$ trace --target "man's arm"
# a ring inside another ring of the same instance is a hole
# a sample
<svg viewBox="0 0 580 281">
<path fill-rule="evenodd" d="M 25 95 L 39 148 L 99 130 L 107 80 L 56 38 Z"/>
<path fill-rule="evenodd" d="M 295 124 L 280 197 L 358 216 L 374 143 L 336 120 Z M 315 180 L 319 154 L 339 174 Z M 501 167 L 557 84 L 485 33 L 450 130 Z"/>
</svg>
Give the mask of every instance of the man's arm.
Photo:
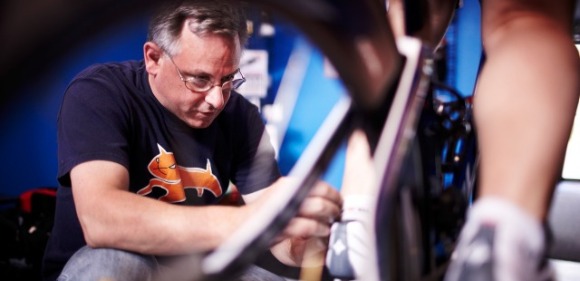
<svg viewBox="0 0 580 281">
<path fill-rule="evenodd" d="M 195 207 L 174 205 L 137 195 L 128 191 L 129 178 L 127 169 L 119 164 L 108 161 L 90 161 L 75 166 L 71 172 L 71 177 L 74 201 L 87 244 L 93 247 L 107 247 L 133 251 L 145 254 L 174 255 L 210 250 L 216 247 L 244 221 L 254 207 L 248 206 L 240 207 L 218 206 Z"/>
<path fill-rule="evenodd" d="M 105 247 L 122 249 L 145 254 L 174 255 L 212 250 L 220 244 L 270 197 L 276 194 L 275 190 L 284 186 L 287 179 L 283 178 L 264 190 L 244 197 L 249 201 L 247 205 L 239 207 L 223 206 L 181 206 L 158 201 L 129 192 L 128 187 L 129 182 L 128 171 L 122 165 L 108 161 L 90 161 L 75 166 L 71 172 L 73 195 L 79 219 L 88 245 L 92 247 Z M 273 247 L 278 250 L 272 251 L 280 261 L 292 265 L 300 265 L 301 253 L 297 252 L 303 240 L 316 239 L 325 239 L 329 234 L 329 220 L 339 216 L 340 197 L 336 191 L 328 185 L 321 183 L 315 187 L 302 206 L 297 217 L 293 219 L 279 239 L 284 240 L 293 238 L 292 243 L 282 242 Z"/>
</svg>

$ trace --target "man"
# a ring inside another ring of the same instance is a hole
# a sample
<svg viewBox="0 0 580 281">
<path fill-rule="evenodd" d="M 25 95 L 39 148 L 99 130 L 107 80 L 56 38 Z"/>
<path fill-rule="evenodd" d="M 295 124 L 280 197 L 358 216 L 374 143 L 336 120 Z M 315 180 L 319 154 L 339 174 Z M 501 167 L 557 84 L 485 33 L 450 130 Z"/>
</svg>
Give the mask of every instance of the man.
<svg viewBox="0 0 580 281">
<path fill-rule="evenodd" d="M 247 37 L 245 21 L 241 8 L 216 1 L 187 1 L 166 6 L 152 19 L 147 42 L 143 45 L 144 60 L 95 65 L 80 73 L 67 88 L 58 119 L 59 190 L 55 225 L 45 253 L 43 274 L 46 280 L 53 280 L 63 271 L 59 280 L 97 280 L 104 277 L 119 280 L 149 280 L 173 257 L 213 250 L 280 188 L 284 188 L 286 179 L 277 180 L 279 175 L 273 152 L 257 109 L 234 91 L 244 80 L 239 68 L 240 55 Z M 271 251 L 278 260 L 288 265 L 300 266 L 303 245 L 328 237 L 330 220 L 339 215 L 341 200 L 339 194 L 326 184 L 320 183 L 313 190 Z M 236 185 L 247 205 L 238 207 L 216 205 L 225 195 L 229 181 Z M 252 268 L 250 274 L 260 273 L 263 279 L 276 277 L 258 268 Z"/>
</svg>

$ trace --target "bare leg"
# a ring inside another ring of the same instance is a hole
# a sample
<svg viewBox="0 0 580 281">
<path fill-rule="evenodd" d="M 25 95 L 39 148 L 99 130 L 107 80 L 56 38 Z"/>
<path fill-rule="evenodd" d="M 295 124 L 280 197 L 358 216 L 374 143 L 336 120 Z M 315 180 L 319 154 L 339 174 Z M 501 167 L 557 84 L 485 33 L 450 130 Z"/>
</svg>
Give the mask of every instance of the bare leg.
<svg viewBox="0 0 580 281">
<path fill-rule="evenodd" d="M 571 31 L 574 0 L 484 0 L 482 8 L 482 33 L 487 59 L 479 80 L 474 106 L 481 157 L 480 182 L 480 196 L 470 211 L 446 276 L 446 281 L 467 280 L 548 280 L 552 275 L 548 265 L 544 263 L 546 246 L 542 223 L 546 217 L 554 188 L 561 171 L 564 154 L 579 97 L 580 88 L 579 84 L 580 72 L 579 56 L 573 45 Z"/>
<path fill-rule="evenodd" d="M 347 147 L 341 194 L 343 198 L 343 209 L 340 221 L 333 224 L 327 256 L 327 264 L 330 274 L 336 278 L 348 280 L 378 280 L 378 271 L 375 252 L 373 219 L 377 192 L 376 188 L 377 176 L 366 136 L 362 130 L 356 130 L 349 138 Z"/>
<path fill-rule="evenodd" d="M 578 54 L 572 42 L 572 14 L 575 1 L 565 0 L 484 0 L 482 6 L 482 34 L 487 61 L 479 79 L 474 108 L 482 158 L 481 167 L 481 197 L 494 196 L 510 200 L 541 221 L 545 218 L 553 189 L 560 173 L 567 141 L 569 136 L 580 92 L 579 82 L 580 72 Z"/>
</svg>

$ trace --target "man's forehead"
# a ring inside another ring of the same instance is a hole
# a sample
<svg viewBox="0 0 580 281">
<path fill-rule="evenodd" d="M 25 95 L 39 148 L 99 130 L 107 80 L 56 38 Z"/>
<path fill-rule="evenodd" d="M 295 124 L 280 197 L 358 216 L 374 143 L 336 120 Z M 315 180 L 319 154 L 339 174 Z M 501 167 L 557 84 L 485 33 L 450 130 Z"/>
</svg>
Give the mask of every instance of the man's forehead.
<svg viewBox="0 0 580 281">
<path fill-rule="evenodd" d="M 181 36 L 185 32 L 189 32 L 200 37 L 209 36 L 219 36 L 233 40 L 237 41 L 241 46 L 241 39 L 238 33 L 232 30 L 214 30 L 207 28 L 201 28 L 202 24 L 192 19 L 186 19 L 182 27 L 181 32 Z"/>
</svg>

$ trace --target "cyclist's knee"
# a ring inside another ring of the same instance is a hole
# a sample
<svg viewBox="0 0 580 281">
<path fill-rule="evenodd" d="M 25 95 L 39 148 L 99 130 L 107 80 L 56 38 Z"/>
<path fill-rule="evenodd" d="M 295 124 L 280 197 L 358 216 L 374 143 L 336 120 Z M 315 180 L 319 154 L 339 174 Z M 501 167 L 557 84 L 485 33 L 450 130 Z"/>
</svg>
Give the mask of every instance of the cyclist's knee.
<svg viewBox="0 0 580 281">
<path fill-rule="evenodd" d="M 558 31 L 569 33 L 571 27 L 573 13 L 574 1 L 568 0 L 555 1 L 551 0 L 530 1 L 526 0 L 484 0 L 482 3 L 482 38 L 486 49 L 492 49 L 497 46 L 519 34 L 539 32 L 543 30 Z"/>
</svg>

